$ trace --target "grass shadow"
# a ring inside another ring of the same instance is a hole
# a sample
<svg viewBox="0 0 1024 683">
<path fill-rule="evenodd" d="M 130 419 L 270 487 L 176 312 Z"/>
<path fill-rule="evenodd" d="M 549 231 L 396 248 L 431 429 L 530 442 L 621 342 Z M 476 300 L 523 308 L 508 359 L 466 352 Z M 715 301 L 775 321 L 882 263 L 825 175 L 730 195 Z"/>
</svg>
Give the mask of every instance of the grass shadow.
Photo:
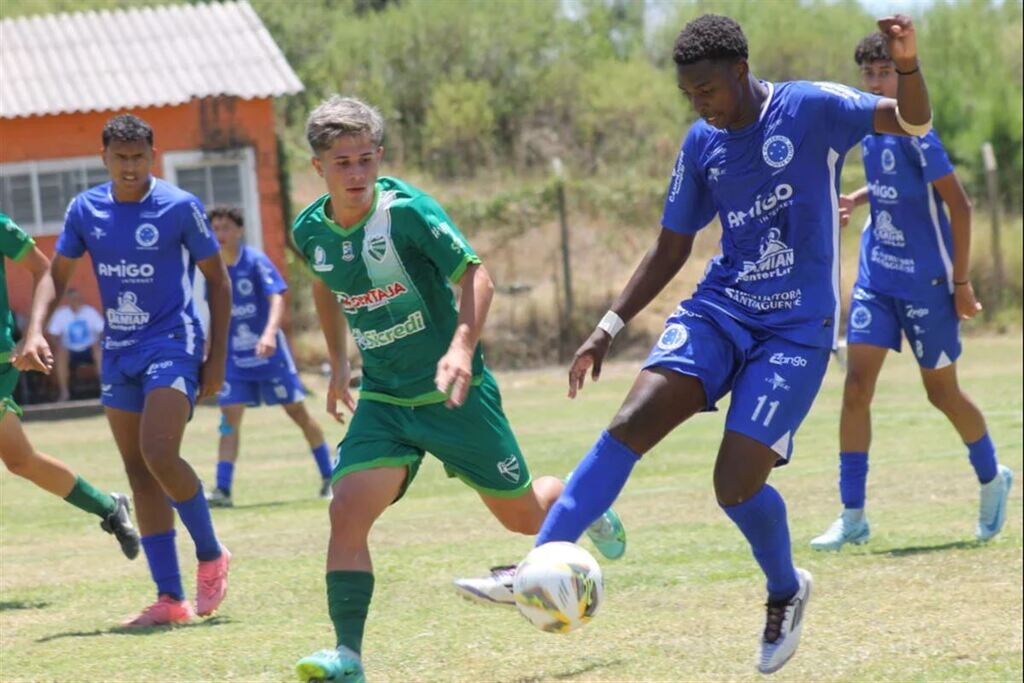
<svg viewBox="0 0 1024 683">
<path fill-rule="evenodd" d="M 51 603 L 44 601 L 14 600 L 9 601 L 0 601 L 0 612 L 11 610 L 42 609 L 49 606 Z"/>
<path fill-rule="evenodd" d="M 183 624 L 172 624 L 150 627 L 132 628 L 117 626 L 105 629 L 98 629 L 91 631 L 71 631 L 54 634 L 37 639 L 35 643 L 43 643 L 55 640 L 67 638 L 92 637 L 107 635 L 129 635 L 133 636 L 148 635 L 178 629 L 203 628 L 233 623 L 234 620 L 226 616 L 215 616 L 201 621 L 194 621 Z"/>
<path fill-rule="evenodd" d="M 983 547 L 985 543 L 978 541 L 971 541 L 963 540 L 927 546 L 912 546 L 900 548 L 891 548 L 887 550 L 873 550 L 870 554 L 877 555 L 886 555 L 892 557 L 898 557 L 911 556 L 941 551 L 961 549 L 973 549 Z"/>
<path fill-rule="evenodd" d="M 527 677 L 514 679 L 513 683 L 538 683 L 543 680 L 547 679 L 564 680 L 572 679 L 585 674 L 604 668 L 614 666 L 621 663 L 623 659 L 613 659 L 615 660 L 598 661 L 590 662 L 568 670 L 558 673 Z"/>
</svg>

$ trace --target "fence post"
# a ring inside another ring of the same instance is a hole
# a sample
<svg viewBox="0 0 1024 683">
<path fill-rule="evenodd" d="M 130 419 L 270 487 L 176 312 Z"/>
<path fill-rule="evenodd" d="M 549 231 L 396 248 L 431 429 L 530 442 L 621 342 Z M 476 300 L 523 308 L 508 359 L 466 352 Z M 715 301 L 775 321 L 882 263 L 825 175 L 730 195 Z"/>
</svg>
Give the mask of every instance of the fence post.
<svg viewBox="0 0 1024 683">
<path fill-rule="evenodd" d="M 989 314 L 988 318 L 1000 307 L 1003 299 L 1004 283 L 1004 278 L 1001 249 L 1000 213 L 1001 207 L 999 197 L 997 165 L 992 144 L 986 141 L 981 148 L 986 181 L 989 208 L 991 213 L 991 243 L 993 270 L 995 285 L 994 301 L 988 302 L 985 309 Z"/>
<path fill-rule="evenodd" d="M 560 339 L 560 355 L 563 360 L 566 356 L 565 345 L 568 341 L 567 337 L 572 328 L 572 324 L 574 313 L 574 303 L 572 287 L 572 275 L 570 258 L 569 231 L 567 216 L 563 165 L 559 158 L 554 158 L 551 163 L 555 178 L 556 199 L 559 217 L 561 241 L 561 257 L 564 298 L 564 308 Z"/>
</svg>

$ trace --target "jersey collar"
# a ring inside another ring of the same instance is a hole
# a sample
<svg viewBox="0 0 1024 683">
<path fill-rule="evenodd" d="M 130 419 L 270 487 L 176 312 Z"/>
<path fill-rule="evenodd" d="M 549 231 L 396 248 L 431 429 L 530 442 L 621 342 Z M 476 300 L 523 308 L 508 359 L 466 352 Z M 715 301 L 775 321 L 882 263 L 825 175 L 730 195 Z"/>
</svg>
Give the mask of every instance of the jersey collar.
<svg viewBox="0 0 1024 683">
<path fill-rule="evenodd" d="M 319 208 L 319 212 L 322 217 L 325 224 L 333 231 L 344 237 L 348 237 L 357 231 L 363 228 L 368 221 L 376 213 L 380 195 L 380 189 L 375 183 L 373 200 L 371 206 L 364 216 L 355 224 L 348 228 L 342 226 L 326 215 L 325 207 L 329 198 L 329 194 Z"/>
</svg>

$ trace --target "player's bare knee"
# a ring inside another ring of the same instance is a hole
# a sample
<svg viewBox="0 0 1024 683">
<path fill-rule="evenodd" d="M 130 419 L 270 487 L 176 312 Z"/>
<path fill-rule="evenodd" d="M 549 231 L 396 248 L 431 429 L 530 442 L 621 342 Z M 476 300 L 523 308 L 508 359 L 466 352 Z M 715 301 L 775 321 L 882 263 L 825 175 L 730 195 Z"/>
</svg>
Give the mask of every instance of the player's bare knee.
<svg viewBox="0 0 1024 683">
<path fill-rule="evenodd" d="M 538 532 L 543 519 L 543 515 L 539 515 L 531 511 L 517 510 L 497 515 L 498 521 L 502 524 L 504 528 L 511 532 L 526 535 L 534 535 Z"/>
<path fill-rule="evenodd" d="M 331 536 L 343 542 L 362 542 L 367 536 L 375 520 L 373 515 L 368 514 L 355 498 L 336 491 L 329 506 L 329 514 L 331 525 Z"/>
<path fill-rule="evenodd" d="M 926 390 L 929 402 L 936 408 L 945 413 L 949 413 L 954 412 L 962 400 L 961 392 L 957 386 L 948 386 L 944 384 L 926 384 Z"/>
<path fill-rule="evenodd" d="M 843 405 L 845 409 L 861 410 L 865 410 L 869 408 L 873 397 L 875 386 L 873 381 L 867 377 L 857 373 L 848 373 L 845 381 L 843 397 Z"/>
<path fill-rule="evenodd" d="M 5 451 L 0 451 L 0 456 L 6 468 L 10 473 L 24 478 L 31 469 L 31 458 L 23 455 Z"/>
</svg>

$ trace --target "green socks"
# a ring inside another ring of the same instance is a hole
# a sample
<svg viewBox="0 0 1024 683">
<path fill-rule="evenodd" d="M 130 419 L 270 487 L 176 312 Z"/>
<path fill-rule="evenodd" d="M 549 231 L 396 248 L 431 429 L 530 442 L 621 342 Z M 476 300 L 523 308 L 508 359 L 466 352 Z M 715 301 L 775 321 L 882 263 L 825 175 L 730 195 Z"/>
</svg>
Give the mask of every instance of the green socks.
<svg viewBox="0 0 1024 683">
<path fill-rule="evenodd" d="M 100 491 L 81 477 L 77 475 L 74 487 L 64 500 L 86 512 L 92 513 L 104 518 L 116 510 L 116 503 L 111 495 Z"/>
<path fill-rule="evenodd" d="M 361 653 L 363 633 L 374 584 L 374 577 L 372 573 L 359 571 L 329 571 L 326 575 L 327 594 L 329 614 L 334 626 L 338 645 L 343 645 L 357 653 Z"/>
</svg>

